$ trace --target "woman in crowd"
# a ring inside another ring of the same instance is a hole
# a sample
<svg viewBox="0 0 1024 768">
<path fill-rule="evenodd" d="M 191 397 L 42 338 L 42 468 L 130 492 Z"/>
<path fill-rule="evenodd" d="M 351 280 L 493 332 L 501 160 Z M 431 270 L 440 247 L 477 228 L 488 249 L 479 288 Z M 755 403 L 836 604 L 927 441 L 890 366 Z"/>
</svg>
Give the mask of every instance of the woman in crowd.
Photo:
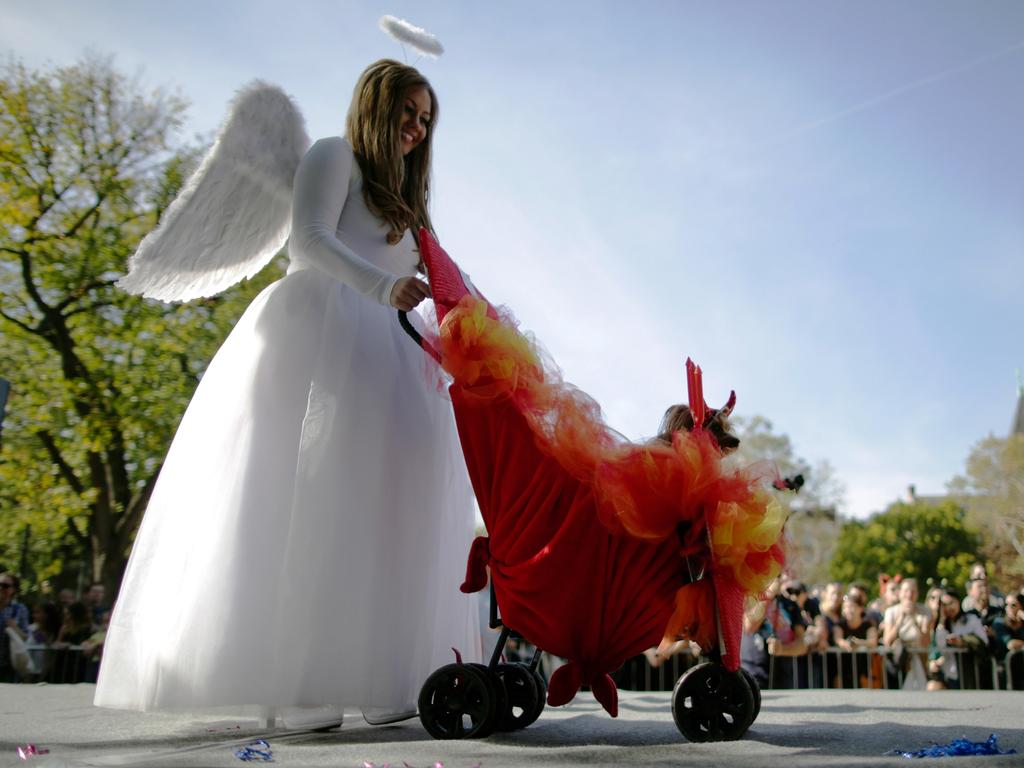
<svg viewBox="0 0 1024 768">
<path fill-rule="evenodd" d="M 1024 608 L 1022 608 L 1022 592 L 1011 592 L 1005 595 L 1005 615 L 996 619 L 993 624 L 994 640 L 997 657 L 1003 664 L 1007 681 L 1016 690 L 1024 689 L 1024 652 L 1024 614 Z"/>
<path fill-rule="evenodd" d="M 833 627 L 833 644 L 849 654 L 855 653 L 858 649 L 874 650 L 878 645 L 878 628 L 867 616 L 866 595 L 862 590 L 851 588 L 842 599 L 841 618 Z M 874 662 L 876 655 L 843 655 L 840 672 L 842 687 L 868 687 L 875 684 L 881 685 L 881 665 L 869 675 L 868 665 Z"/>
<path fill-rule="evenodd" d="M 51 647 L 54 649 L 53 660 L 50 671 L 50 682 L 75 683 L 85 682 L 86 678 L 87 661 L 80 648 L 81 644 L 89 638 L 95 630 L 91 620 L 90 612 L 84 603 L 77 601 L 65 606 L 62 625 L 56 639 Z"/>
<path fill-rule="evenodd" d="M 985 627 L 980 618 L 970 612 L 962 612 L 960 596 L 954 590 L 946 590 L 941 597 L 942 619 L 936 628 L 934 642 L 941 655 L 938 659 L 932 660 L 931 668 L 940 672 L 945 688 L 960 688 L 965 679 L 971 687 L 975 687 L 980 676 L 986 672 L 982 665 L 988 665 L 989 657 L 987 651 L 988 638 Z"/>
<path fill-rule="evenodd" d="M 917 605 L 918 589 L 916 578 L 903 578 L 900 583 L 898 594 L 898 602 L 886 609 L 881 627 L 883 644 L 892 650 L 896 669 L 891 670 L 902 677 L 902 687 L 909 689 L 924 689 L 926 685 L 926 650 L 929 645 L 929 616 Z"/>
</svg>

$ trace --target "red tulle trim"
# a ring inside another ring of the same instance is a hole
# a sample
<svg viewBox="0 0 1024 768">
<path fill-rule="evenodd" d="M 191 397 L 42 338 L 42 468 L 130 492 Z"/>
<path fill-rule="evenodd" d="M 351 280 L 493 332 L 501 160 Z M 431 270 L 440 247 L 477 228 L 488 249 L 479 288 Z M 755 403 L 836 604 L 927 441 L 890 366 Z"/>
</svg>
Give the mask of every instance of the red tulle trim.
<svg viewBox="0 0 1024 768">
<path fill-rule="evenodd" d="M 713 648 L 717 639 L 717 630 L 715 618 L 715 592 L 711 579 L 705 579 L 694 583 L 685 585 L 678 590 L 675 597 L 675 609 L 666 627 L 663 640 L 658 650 L 666 650 L 678 639 L 687 639 L 695 643 L 703 649 Z"/>
</svg>

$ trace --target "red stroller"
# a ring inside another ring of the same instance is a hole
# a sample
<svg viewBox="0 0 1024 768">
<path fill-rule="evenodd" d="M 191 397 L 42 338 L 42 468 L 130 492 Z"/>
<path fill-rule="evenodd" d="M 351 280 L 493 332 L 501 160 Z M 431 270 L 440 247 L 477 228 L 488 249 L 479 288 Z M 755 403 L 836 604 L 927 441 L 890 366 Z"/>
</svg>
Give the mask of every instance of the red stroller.
<svg viewBox="0 0 1024 768">
<path fill-rule="evenodd" d="M 483 590 L 490 569 L 492 593 L 504 627 L 489 665 L 453 663 L 436 670 L 423 685 L 418 703 L 422 724 L 434 738 L 485 737 L 496 730 L 511 731 L 534 723 L 546 704 L 565 705 L 586 685 L 611 716 L 617 716 L 617 689 L 608 673 L 645 649 L 683 639 L 695 641 L 710 660 L 691 669 L 678 680 L 673 693 L 673 716 L 681 732 L 692 741 L 738 739 L 759 714 L 760 694 L 756 682 L 739 668 L 744 599 L 760 594 L 781 569 L 782 512 L 756 477 L 722 468 L 720 448 L 703 424 L 710 413 L 702 397 L 700 369 L 686 361 L 693 431 L 673 434 L 672 445 L 638 445 L 626 442 L 604 426 L 595 403 L 542 365 L 536 350 L 508 318 L 467 288 L 457 267 L 424 229 L 420 231 L 420 249 L 431 283 L 441 333 L 434 344 L 422 339 L 400 312 L 403 328 L 453 376 L 450 394 L 469 474 L 489 535 L 473 541 L 463 592 Z M 531 664 L 500 662 L 511 629 L 538 649 Z M 546 683 L 537 668 L 541 649 L 568 660 Z"/>
</svg>

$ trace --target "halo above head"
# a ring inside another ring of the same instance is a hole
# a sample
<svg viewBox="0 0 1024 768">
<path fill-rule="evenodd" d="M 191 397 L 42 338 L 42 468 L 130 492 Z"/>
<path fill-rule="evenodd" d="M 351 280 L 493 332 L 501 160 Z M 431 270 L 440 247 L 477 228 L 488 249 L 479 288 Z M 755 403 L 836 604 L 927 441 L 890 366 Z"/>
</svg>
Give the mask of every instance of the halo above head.
<svg viewBox="0 0 1024 768">
<path fill-rule="evenodd" d="M 407 44 L 419 53 L 437 59 L 443 54 L 444 50 L 442 45 L 433 34 L 402 19 L 389 15 L 383 15 L 379 21 L 379 27 L 389 36 L 403 44 Z"/>
</svg>

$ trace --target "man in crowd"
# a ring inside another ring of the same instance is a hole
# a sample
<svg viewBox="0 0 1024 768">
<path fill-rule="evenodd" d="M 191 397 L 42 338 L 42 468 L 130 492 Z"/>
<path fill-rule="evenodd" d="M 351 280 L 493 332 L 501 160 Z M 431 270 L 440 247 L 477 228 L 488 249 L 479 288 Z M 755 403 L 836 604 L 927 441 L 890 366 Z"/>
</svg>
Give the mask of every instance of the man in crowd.
<svg viewBox="0 0 1024 768">
<path fill-rule="evenodd" d="M 7 628 L 11 629 L 23 640 L 28 639 L 29 613 L 27 607 L 16 600 L 20 586 L 20 579 L 14 574 L 10 572 L 2 572 L 0 576 L 0 626 L 3 630 L 0 634 L 0 683 L 10 683 L 15 681 L 15 670 L 11 660 L 11 651 Z"/>
<path fill-rule="evenodd" d="M 105 592 L 105 586 L 101 583 L 94 583 L 90 587 L 83 600 L 90 613 L 93 624 L 99 626 L 102 622 L 102 618 L 108 609 L 104 602 Z"/>
<path fill-rule="evenodd" d="M 1003 610 L 996 607 L 991 603 L 988 579 L 975 579 L 969 582 L 969 596 L 973 607 L 964 613 L 976 615 L 985 626 L 990 645 L 994 638 L 993 625 L 996 619 L 1003 615 Z"/>
<path fill-rule="evenodd" d="M 977 562 L 971 568 L 967 584 L 965 585 L 967 593 L 962 602 L 962 609 L 964 612 L 975 610 L 977 607 L 971 594 L 971 586 L 974 581 L 982 581 L 986 583 L 988 594 L 988 604 L 993 607 L 1002 611 L 1004 607 L 1005 596 L 989 582 L 987 570 L 983 563 Z"/>
</svg>

